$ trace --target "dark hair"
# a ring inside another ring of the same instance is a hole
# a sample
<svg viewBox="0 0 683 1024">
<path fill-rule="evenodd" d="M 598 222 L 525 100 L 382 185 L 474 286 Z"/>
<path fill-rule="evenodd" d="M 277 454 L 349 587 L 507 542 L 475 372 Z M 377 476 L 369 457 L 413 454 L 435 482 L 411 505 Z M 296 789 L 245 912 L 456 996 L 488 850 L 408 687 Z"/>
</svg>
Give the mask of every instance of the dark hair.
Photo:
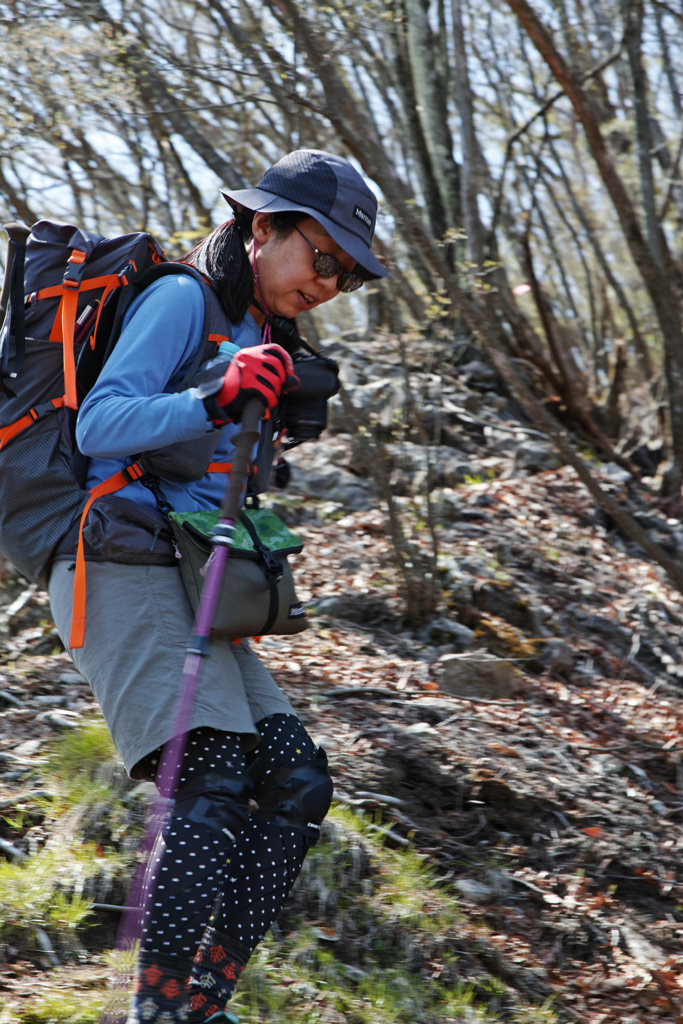
<svg viewBox="0 0 683 1024">
<path fill-rule="evenodd" d="M 193 266 L 209 279 L 230 322 L 235 325 L 241 323 L 254 299 L 253 273 L 246 246 L 253 236 L 252 227 L 254 212 L 244 208 L 236 213 L 233 219 L 221 225 L 200 241 L 181 260 Z M 271 225 L 277 237 L 286 238 L 292 233 L 295 224 L 309 216 L 301 211 L 285 211 L 271 214 Z"/>
</svg>

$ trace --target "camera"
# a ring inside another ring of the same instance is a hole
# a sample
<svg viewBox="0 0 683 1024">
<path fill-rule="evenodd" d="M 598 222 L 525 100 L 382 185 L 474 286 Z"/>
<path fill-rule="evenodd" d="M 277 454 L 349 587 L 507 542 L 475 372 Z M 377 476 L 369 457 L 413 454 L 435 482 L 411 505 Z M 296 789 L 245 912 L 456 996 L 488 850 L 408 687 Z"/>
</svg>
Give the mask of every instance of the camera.
<svg viewBox="0 0 683 1024">
<path fill-rule="evenodd" d="M 332 359 L 316 352 L 299 335 L 294 321 L 271 314 L 266 320 L 271 326 L 271 340 L 285 348 L 292 356 L 295 372 L 301 382 L 298 388 L 280 400 L 277 428 L 285 434 L 280 450 L 288 450 L 306 441 L 317 439 L 327 425 L 327 401 L 340 390 L 338 363 Z"/>
<path fill-rule="evenodd" d="M 288 450 L 305 441 L 317 439 L 327 425 L 327 401 L 340 390 L 338 364 L 332 359 L 320 354 L 301 353 L 294 353 L 293 359 L 295 372 L 301 382 L 300 386 L 290 394 L 286 395 L 281 403 L 280 426 L 286 433 L 282 446 L 282 450 Z"/>
</svg>

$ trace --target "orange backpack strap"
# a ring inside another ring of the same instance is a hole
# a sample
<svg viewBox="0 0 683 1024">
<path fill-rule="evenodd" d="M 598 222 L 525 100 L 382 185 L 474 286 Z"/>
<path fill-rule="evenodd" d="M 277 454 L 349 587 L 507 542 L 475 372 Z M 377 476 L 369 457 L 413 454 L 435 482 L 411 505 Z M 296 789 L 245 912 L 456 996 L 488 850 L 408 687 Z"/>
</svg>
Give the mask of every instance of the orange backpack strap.
<svg viewBox="0 0 683 1024">
<path fill-rule="evenodd" d="M 62 284 L 62 297 L 49 340 L 59 340 L 60 334 L 63 350 L 64 383 L 65 387 L 64 402 L 65 406 L 72 409 L 78 409 L 74 344 L 74 337 L 79 293 L 83 268 L 87 255 L 83 250 L 73 249 L 68 261 Z"/>
<path fill-rule="evenodd" d="M 54 399 L 42 406 L 30 409 L 28 413 L 13 423 L 3 428 L 0 428 L 0 450 L 12 439 L 33 423 L 43 418 L 46 413 L 64 407 L 64 397 Z"/>
<path fill-rule="evenodd" d="M 82 513 L 79 528 L 77 556 L 75 567 L 71 631 L 69 645 L 70 650 L 83 648 L 85 633 L 86 615 L 86 567 L 84 551 L 83 530 L 88 513 L 94 501 L 99 497 L 112 493 L 141 478 L 146 473 L 139 463 L 135 463 L 102 482 L 92 489 Z"/>
<path fill-rule="evenodd" d="M 40 290 L 36 296 L 37 300 L 62 295 L 49 340 L 62 343 L 63 349 L 64 384 L 65 388 L 64 405 L 72 409 L 78 409 L 74 341 L 79 293 L 84 291 L 102 287 L 104 291 L 100 301 L 94 335 L 96 331 L 105 300 L 111 291 L 120 286 L 129 283 L 124 275 L 108 275 L 83 281 L 82 276 L 87 255 L 83 250 L 73 249 L 67 263 L 67 268 L 61 285 Z"/>
</svg>

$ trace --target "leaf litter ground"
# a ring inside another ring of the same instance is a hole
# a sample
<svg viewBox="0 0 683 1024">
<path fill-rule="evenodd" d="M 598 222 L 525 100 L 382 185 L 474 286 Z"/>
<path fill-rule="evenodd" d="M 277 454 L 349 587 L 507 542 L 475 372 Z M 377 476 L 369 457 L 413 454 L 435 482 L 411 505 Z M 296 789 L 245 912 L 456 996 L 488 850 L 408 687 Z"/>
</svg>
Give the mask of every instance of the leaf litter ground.
<svg viewBox="0 0 683 1024">
<path fill-rule="evenodd" d="M 679 642 L 683 600 L 659 570 L 594 523 L 593 510 L 569 469 L 463 485 L 454 492 L 458 507 L 481 513 L 444 521 L 441 542 L 446 606 L 475 632 L 474 644 L 515 662 L 520 691 L 509 701 L 460 699 L 439 689 L 447 651 L 403 628 L 383 516 L 377 511 L 351 511 L 322 502 L 291 503 L 291 524 L 307 543 L 293 565 L 302 599 L 314 602 L 340 594 L 347 602 L 345 617 L 318 616 L 311 630 L 293 639 L 265 638 L 257 648 L 333 764 L 338 802 L 322 844 L 308 863 L 287 908 L 246 976 L 238 1006 L 242 1020 L 330 1021 L 562 1020 L 601 1024 L 683 1020 L 683 881 L 681 873 L 683 786 Z M 51 773 L 56 737 L 68 746 L 98 710 L 57 641 L 45 597 L 5 568 L 5 633 L 0 668 L 1 839 L 28 857 L 25 870 L 48 852 L 63 859 L 50 867 L 52 891 L 63 901 L 121 905 L 148 794 L 125 779 L 115 760 L 92 776 L 96 800 Z M 118 914 L 94 907 L 86 922 L 72 922 L 55 900 L 32 916 L 12 912 L 9 877 L 0 877 L 2 1021 L 90 1021 L 112 970 L 102 951 L 113 944 Z M 453 568 L 468 565 L 466 583 Z M 532 1011 L 551 1000 L 552 1011 Z"/>
</svg>

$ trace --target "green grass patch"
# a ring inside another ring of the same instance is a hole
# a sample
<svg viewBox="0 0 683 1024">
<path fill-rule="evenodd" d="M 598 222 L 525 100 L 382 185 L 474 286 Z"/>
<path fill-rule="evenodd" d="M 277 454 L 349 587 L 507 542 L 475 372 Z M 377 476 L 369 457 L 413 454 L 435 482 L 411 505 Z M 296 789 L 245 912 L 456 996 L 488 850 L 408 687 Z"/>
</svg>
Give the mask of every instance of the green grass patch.
<svg viewBox="0 0 683 1024">
<path fill-rule="evenodd" d="M 3 939 L 21 947 L 32 947 L 35 943 L 36 929 L 44 929 L 62 951 L 80 947 L 74 935 L 91 914 L 87 901 L 79 893 L 85 877 L 102 871 L 102 859 L 96 855 L 96 848 L 91 845 L 73 847 L 59 846 L 43 851 L 21 863 L 0 863 L 0 933 Z"/>
<path fill-rule="evenodd" d="M 44 771 L 58 784 L 61 794 L 70 806 L 83 802 L 91 803 L 98 798 L 115 796 L 111 791 L 113 779 L 119 758 L 108 730 L 103 720 L 96 719 L 81 727 L 67 732 L 53 744 Z"/>
<path fill-rule="evenodd" d="M 32 855 L 22 862 L 0 862 L 0 939 L 17 947 L 25 954 L 40 959 L 42 955 L 37 937 L 38 928 L 46 932 L 61 959 L 68 959 L 82 949 L 81 940 L 92 920 L 91 901 L 107 902 L 107 894 L 118 884 L 122 889 L 137 838 L 132 832 L 141 825 L 142 812 L 126 806 L 121 798 L 129 784 L 104 722 L 95 720 L 79 728 L 71 730 L 53 744 L 41 773 L 55 798 L 33 800 L 45 817 L 43 822 L 33 834 Z M 9 821 L 18 836 L 31 835 L 31 815 L 20 815 Z M 115 831 L 128 840 L 128 848 L 112 839 Z"/>
<path fill-rule="evenodd" d="M 461 917 L 454 894 L 438 879 L 436 866 L 412 847 L 395 850 L 386 843 L 388 828 L 377 815 L 364 815 L 335 804 L 327 818 L 320 843 L 310 853 L 281 922 L 287 933 L 277 941 L 270 933 L 258 948 L 241 979 L 231 1007 L 244 1024 L 276 1019 L 279 1024 L 310 1024 L 323 1020 L 332 1024 L 446 1024 L 464 1021 L 483 1024 L 502 1019 L 519 1024 L 550 1024 L 554 1015 L 544 1008 L 520 1007 L 516 996 L 461 955 L 462 940 L 457 932 Z"/>
<path fill-rule="evenodd" d="M 19 1021 L 23 1024 L 98 1024 L 107 999 L 104 994 L 89 991 L 87 994 L 65 993 L 53 993 L 45 996 L 39 997 L 35 1004 L 20 1012 Z"/>
</svg>

